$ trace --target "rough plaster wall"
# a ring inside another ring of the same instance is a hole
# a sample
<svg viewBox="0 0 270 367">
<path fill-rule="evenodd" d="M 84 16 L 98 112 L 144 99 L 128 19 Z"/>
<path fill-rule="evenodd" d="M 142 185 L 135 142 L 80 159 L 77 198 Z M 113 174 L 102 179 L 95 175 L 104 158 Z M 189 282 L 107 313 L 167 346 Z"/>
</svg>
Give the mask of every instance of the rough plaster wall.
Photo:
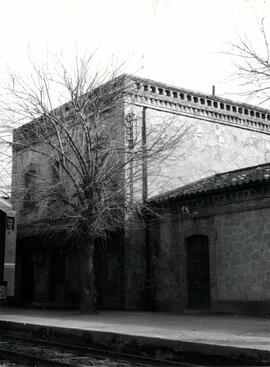
<svg viewBox="0 0 270 367">
<path fill-rule="evenodd" d="M 51 176 L 50 165 L 50 160 L 43 155 L 35 153 L 29 150 L 19 151 L 15 156 L 15 162 L 13 166 L 12 183 L 12 199 L 17 216 L 19 220 L 21 219 L 26 220 L 26 213 L 23 213 L 24 200 L 25 190 L 25 174 L 30 169 L 34 168 L 36 170 L 38 178 L 37 179 L 36 192 L 38 197 L 40 193 L 41 182 L 45 183 L 47 180 L 47 185 L 49 184 Z M 27 214 L 27 219 L 31 220 L 40 218 L 43 206 L 44 208 L 44 203 L 40 201 L 36 205 L 35 209 L 28 213 Z M 49 149 L 43 144 L 39 144 L 38 149 L 45 153 L 49 153 Z"/>
<path fill-rule="evenodd" d="M 177 225 L 172 219 L 168 219 L 161 222 L 159 226 L 157 224 L 153 226 L 150 229 L 152 233 L 151 244 L 152 254 L 151 258 L 152 268 L 152 279 L 155 291 L 153 295 L 155 300 L 156 306 L 159 309 L 171 309 L 177 310 L 179 305 L 179 301 L 184 292 L 184 272 L 185 258 L 183 248 L 180 248 L 177 238 Z M 159 240 L 156 234 L 158 227 L 160 227 L 158 232 Z"/>
<path fill-rule="evenodd" d="M 47 157 L 46 155 L 52 155 L 57 157 L 56 152 L 52 150 L 49 146 L 41 142 L 36 144 L 34 147 L 35 151 L 29 149 L 21 150 L 14 155 L 12 178 L 12 198 L 18 219 L 21 219 L 25 222 L 47 217 L 51 217 L 53 214 L 44 209 L 46 206 L 46 194 L 42 195 L 42 190 L 47 191 L 52 189 L 52 166 L 53 160 Z M 37 204 L 34 210 L 30 212 L 26 212 L 23 208 L 25 189 L 25 173 L 32 168 L 36 169 L 38 178 L 36 186 L 37 194 Z M 107 123 L 109 125 L 113 123 L 113 129 L 106 130 L 113 134 L 118 137 L 120 143 L 123 139 L 123 106 L 121 101 L 116 108 L 107 111 L 102 115 L 104 129 Z M 72 131 L 73 136 L 73 140 L 78 142 L 78 146 L 80 148 L 82 139 L 81 132 L 78 126 L 71 126 L 70 131 Z M 71 197 L 74 190 L 74 188 L 69 178 L 65 181 L 64 186 L 66 191 Z M 75 178 L 78 174 L 74 169 L 73 175 Z M 56 210 L 56 215 L 59 215 L 60 210 Z M 40 196 L 42 199 L 38 200 Z M 72 151 L 70 155 L 72 157 Z"/>
<path fill-rule="evenodd" d="M 217 299 L 219 300 L 270 301 L 270 209 L 253 210 L 237 213 L 216 216 L 217 240 Z"/>
<path fill-rule="evenodd" d="M 144 225 L 130 228 L 126 231 L 125 246 L 125 278 L 124 282 L 125 302 L 125 307 L 128 309 L 143 309 L 143 302 L 145 291 L 145 244 Z"/>
<path fill-rule="evenodd" d="M 176 115 L 147 108 L 146 117 L 146 123 L 148 132 L 152 130 L 163 121 L 167 121 L 171 119 L 172 129 L 174 125 L 178 126 L 185 125 L 190 127 L 193 132 L 186 136 L 180 142 L 170 158 L 148 163 L 148 184 L 149 196 L 162 193 L 180 186 L 213 174 L 237 169 L 245 167 L 269 162 L 270 156 L 270 135 L 265 134 L 241 128 L 231 126 L 211 121 L 207 121 L 194 118 Z M 142 115 L 142 107 L 132 106 L 132 108 L 137 117 L 139 126 L 140 127 Z"/>
</svg>

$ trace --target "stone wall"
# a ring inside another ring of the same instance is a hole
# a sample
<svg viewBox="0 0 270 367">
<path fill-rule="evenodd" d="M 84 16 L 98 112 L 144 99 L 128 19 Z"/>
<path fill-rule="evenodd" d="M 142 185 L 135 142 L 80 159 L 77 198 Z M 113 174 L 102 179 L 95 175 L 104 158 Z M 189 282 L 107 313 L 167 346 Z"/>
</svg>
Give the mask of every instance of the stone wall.
<svg viewBox="0 0 270 367">
<path fill-rule="evenodd" d="M 182 127 L 183 132 L 186 126 L 188 129 L 170 155 L 162 154 L 155 159 L 149 159 L 147 163 L 148 183 L 148 193 L 149 197 L 164 193 L 169 190 L 174 189 L 183 185 L 214 174 L 269 162 L 270 154 L 270 137 L 269 133 L 247 129 L 246 126 L 236 126 L 225 124 L 223 120 L 218 121 L 202 119 L 194 115 L 185 115 L 178 113 L 167 111 L 162 111 L 147 105 L 146 114 L 146 118 L 147 138 L 151 141 L 154 131 L 158 136 L 158 132 L 162 127 L 163 122 L 166 123 L 173 133 L 177 128 Z M 133 110 L 137 118 L 138 132 L 140 132 L 143 107 L 138 104 L 134 106 L 128 105 L 127 111 Z M 135 193 L 139 193 L 143 184 L 138 179 L 135 183 Z M 138 165 L 136 173 L 139 178 L 140 167 Z"/>
<path fill-rule="evenodd" d="M 177 222 L 172 217 L 164 220 L 160 223 L 155 223 L 150 226 L 150 234 L 149 238 L 151 251 L 150 251 L 152 294 L 151 292 L 153 309 L 165 311 L 167 310 L 174 311 L 178 311 L 184 308 L 186 300 L 185 271 L 186 260 L 185 257 L 185 246 L 179 246 Z"/>
<path fill-rule="evenodd" d="M 140 310 L 145 308 L 146 288 L 146 265 L 145 258 L 146 260 L 145 235 L 145 226 L 138 223 L 130 224 L 125 233 L 124 262 L 124 298 L 125 308 L 131 310 Z"/>
<path fill-rule="evenodd" d="M 217 301 L 226 309 L 230 300 L 235 303 L 244 302 L 252 303 L 257 302 L 263 303 L 270 302 L 270 217 L 270 208 L 261 209 L 217 216 L 215 225 L 217 229 L 218 236 L 217 251 Z"/>
<path fill-rule="evenodd" d="M 211 306 L 211 311 L 257 314 L 268 314 L 270 309 L 270 198 L 265 197 L 243 201 L 223 203 L 222 205 L 201 207 L 197 208 L 197 216 L 193 218 L 181 214 L 181 202 L 166 210 L 164 219 L 151 221 L 149 228 L 150 264 L 148 277 L 151 281 L 151 300 L 149 304 L 152 310 L 167 311 L 182 311 L 188 308 L 188 291 L 186 238 L 193 235 L 203 235 L 208 237 L 209 243 L 210 284 Z M 140 253 L 148 245 L 143 241 L 137 241 L 138 251 L 137 261 L 141 263 L 146 261 Z M 148 275 L 141 274 L 141 283 L 143 283 L 143 277 Z"/>
</svg>

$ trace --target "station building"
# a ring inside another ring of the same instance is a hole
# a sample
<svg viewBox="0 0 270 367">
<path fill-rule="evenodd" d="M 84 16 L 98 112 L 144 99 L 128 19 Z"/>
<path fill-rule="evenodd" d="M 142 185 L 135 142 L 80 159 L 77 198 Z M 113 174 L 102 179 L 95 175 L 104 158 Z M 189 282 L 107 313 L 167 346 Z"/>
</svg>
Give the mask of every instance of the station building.
<svg viewBox="0 0 270 367">
<path fill-rule="evenodd" d="M 258 107 L 149 80 L 126 75 L 121 78 L 126 87 L 122 100 L 114 110 L 106 111 L 106 119 L 113 121 L 117 120 L 126 135 L 126 118 L 131 112 L 140 127 L 143 122 L 147 128 L 172 118 L 174 124 L 191 127 L 193 133 L 174 149 L 172 160 L 159 161 L 145 170 L 144 180 L 135 188 L 137 192 L 147 187 L 148 204 L 164 214 L 164 220 L 149 218 L 147 225 L 143 223 L 123 236 L 114 236 L 105 250 L 96 250 L 95 261 L 99 303 L 101 308 L 171 310 L 182 311 L 189 308 L 207 308 L 214 311 L 251 312 L 258 303 L 262 312 L 266 312 L 270 301 L 268 272 L 265 268 L 269 265 L 268 252 L 270 230 L 268 222 L 268 165 L 270 157 L 270 111 Z M 75 307 L 78 294 L 79 264 L 78 250 L 70 242 L 48 236 L 48 228 L 54 225 L 53 220 L 45 216 L 40 204 L 30 209 L 14 196 L 14 206 L 17 214 L 18 228 L 16 295 L 18 302 L 30 304 L 71 305 Z M 30 149 L 14 150 L 13 189 L 28 184 L 28 192 L 37 188 L 30 178 L 33 173 L 50 177 L 51 173 L 47 161 Z M 196 299 L 195 292 L 199 288 L 202 295 Z M 14 135 L 16 140 L 22 126 Z M 36 149 L 43 143 L 36 141 Z"/>
</svg>

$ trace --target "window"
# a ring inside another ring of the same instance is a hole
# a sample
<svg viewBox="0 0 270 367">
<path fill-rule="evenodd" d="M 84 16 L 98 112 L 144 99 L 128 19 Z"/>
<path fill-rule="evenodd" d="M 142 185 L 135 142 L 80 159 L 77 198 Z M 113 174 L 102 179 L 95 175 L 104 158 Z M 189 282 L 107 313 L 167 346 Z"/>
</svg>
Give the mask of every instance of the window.
<svg viewBox="0 0 270 367">
<path fill-rule="evenodd" d="M 28 209 L 29 210 L 34 209 L 36 202 L 37 181 L 37 173 L 35 169 L 31 168 L 25 173 L 24 180 L 25 192 L 24 196 L 23 205 L 24 209 Z"/>
</svg>

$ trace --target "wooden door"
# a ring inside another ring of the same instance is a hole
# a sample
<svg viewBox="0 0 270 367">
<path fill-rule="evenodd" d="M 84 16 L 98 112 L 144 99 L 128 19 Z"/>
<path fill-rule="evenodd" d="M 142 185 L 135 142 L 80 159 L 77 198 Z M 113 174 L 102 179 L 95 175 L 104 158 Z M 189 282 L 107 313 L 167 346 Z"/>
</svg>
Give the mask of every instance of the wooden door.
<svg viewBox="0 0 270 367">
<path fill-rule="evenodd" d="M 29 303 L 33 302 L 34 290 L 34 272 L 35 268 L 30 251 L 23 251 L 21 254 L 21 277 L 20 281 L 21 287 L 21 301 L 25 303 Z"/>
<path fill-rule="evenodd" d="M 195 235 L 187 238 L 187 247 L 188 269 L 188 285 L 189 307 L 195 309 L 205 309 L 210 307 L 210 285 L 209 262 L 209 254 L 208 237 L 201 235 Z"/>
<path fill-rule="evenodd" d="M 60 247 L 55 247 L 51 249 L 50 254 L 50 300 L 57 302 L 65 302 L 65 282 L 66 272 L 65 259 L 66 261 L 65 252 L 65 248 L 58 246 Z"/>
</svg>

